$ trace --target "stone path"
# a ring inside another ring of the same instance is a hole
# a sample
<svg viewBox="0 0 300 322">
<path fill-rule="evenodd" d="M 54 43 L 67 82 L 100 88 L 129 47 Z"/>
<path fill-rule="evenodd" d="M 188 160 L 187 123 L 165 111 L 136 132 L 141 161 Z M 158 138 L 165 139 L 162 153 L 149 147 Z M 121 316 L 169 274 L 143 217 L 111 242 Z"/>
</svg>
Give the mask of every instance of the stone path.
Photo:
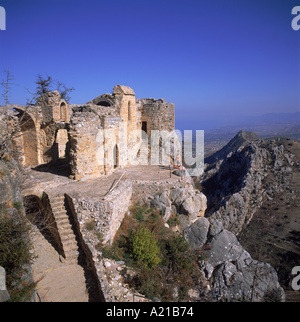
<svg viewBox="0 0 300 322">
<path fill-rule="evenodd" d="M 34 253 L 38 256 L 32 267 L 34 280 L 39 281 L 37 285 L 37 296 L 36 301 L 47 302 L 88 302 L 89 298 L 86 286 L 84 271 L 80 265 L 61 262 L 59 255 L 51 245 L 37 229 L 34 229 L 32 236 L 34 247 Z"/>
</svg>

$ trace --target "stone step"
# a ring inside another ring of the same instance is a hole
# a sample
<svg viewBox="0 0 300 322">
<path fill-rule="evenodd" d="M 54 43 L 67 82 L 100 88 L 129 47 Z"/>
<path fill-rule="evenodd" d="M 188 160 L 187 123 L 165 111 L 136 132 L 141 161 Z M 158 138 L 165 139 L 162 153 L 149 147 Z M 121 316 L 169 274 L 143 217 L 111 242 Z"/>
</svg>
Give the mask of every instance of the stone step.
<svg viewBox="0 0 300 322">
<path fill-rule="evenodd" d="M 63 203 L 59 202 L 60 203 L 57 202 L 55 203 L 51 203 L 51 209 L 54 209 L 61 208 L 65 209 L 65 207 Z"/>
<path fill-rule="evenodd" d="M 73 257 L 74 257 L 78 258 L 79 254 L 78 248 L 75 248 L 75 247 L 64 251 L 65 255 L 66 260 L 67 259 Z"/>
<path fill-rule="evenodd" d="M 78 252 L 78 246 L 76 241 L 74 239 L 73 243 L 67 244 L 65 245 L 64 250 L 66 252 L 74 251 Z"/>
<path fill-rule="evenodd" d="M 52 211 L 54 215 L 60 236 L 65 255 L 65 262 L 68 264 L 78 264 L 78 258 L 79 254 L 78 245 L 76 239 L 76 235 L 75 235 L 70 222 L 69 217 L 66 211 L 64 201 L 65 203 L 65 199 L 64 195 L 59 195 L 50 197 L 50 202 Z"/>
<path fill-rule="evenodd" d="M 75 249 L 70 249 L 66 251 L 64 251 L 65 255 L 65 257 L 66 259 L 74 257 L 78 258 L 79 254 L 79 253 L 78 249 L 74 248 Z"/>
<path fill-rule="evenodd" d="M 66 239 L 75 239 L 75 235 L 72 229 L 68 229 L 68 228 L 66 229 L 62 229 L 58 230 L 60 231 L 60 236 L 62 241 Z"/>
<path fill-rule="evenodd" d="M 59 213 L 66 212 L 65 208 L 61 207 L 51 207 L 53 215 L 54 214 L 58 214 Z"/>
<path fill-rule="evenodd" d="M 63 246 L 64 247 L 69 244 L 74 243 L 76 241 L 75 236 L 74 234 L 68 234 L 70 235 L 65 235 L 61 236 L 61 239 Z"/>
<path fill-rule="evenodd" d="M 63 197 L 60 198 L 59 196 L 59 198 L 57 197 L 53 198 L 50 198 L 50 203 L 55 203 L 55 204 L 59 203 L 64 204 L 65 202 L 65 198 Z"/>
<path fill-rule="evenodd" d="M 60 234 L 61 234 L 61 238 L 62 240 L 69 239 L 67 240 L 71 239 L 74 239 L 75 241 L 75 235 L 72 229 L 64 229 L 66 230 L 62 230 Z"/>
<path fill-rule="evenodd" d="M 76 257 L 66 258 L 65 261 L 67 262 L 64 262 L 68 265 L 74 265 L 74 264 L 78 265 L 78 256 L 74 256 Z"/>
<path fill-rule="evenodd" d="M 59 219 L 62 218 L 68 218 L 69 220 L 69 217 L 67 213 L 65 212 L 67 211 L 62 211 L 54 213 L 55 218 Z"/>
<path fill-rule="evenodd" d="M 65 227 L 67 228 L 69 223 L 70 227 L 71 226 L 68 218 L 60 217 L 62 218 L 56 218 L 56 221 L 58 228 L 64 229 Z"/>
<path fill-rule="evenodd" d="M 72 230 L 73 232 L 72 227 L 72 226 L 69 222 L 65 221 L 60 221 L 59 224 L 61 229 L 64 230 Z"/>
</svg>

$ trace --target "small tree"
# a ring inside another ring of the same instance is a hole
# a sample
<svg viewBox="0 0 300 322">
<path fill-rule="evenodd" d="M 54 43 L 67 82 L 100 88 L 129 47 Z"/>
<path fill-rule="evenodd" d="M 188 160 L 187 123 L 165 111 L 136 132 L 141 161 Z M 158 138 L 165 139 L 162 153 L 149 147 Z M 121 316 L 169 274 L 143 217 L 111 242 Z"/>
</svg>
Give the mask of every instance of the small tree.
<svg viewBox="0 0 300 322">
<path fill-rule="evenodd" d="M 35 98 L 37 98 L 53 90 L 57 90 L 60 94 L 61 98 L 65 100 L 67 102 L 69 102 L 71 98 L 70 95 L 71 92 L 74 91 L 74 87 L 67 87 L 63 82 L 59 81 L 54 81 L 52 77 L 47 75 L 45 79 L 41 74 L 37 74 L 37 79 L 35 83 L 37 86 L 34 94 L 33 94 Z"/>
<path fill-rule="evenodd" d="M 30 227 L 28 221 L 20 213 L 15 211 L 8 214 L 8 210 L 6 209 L 0 208 L 0 266 L 5 268 L 7 275 L 6 281 L 8 290 L 11 297 L 11 301 L 19 302 L 20 301 L 29 301 L 36 284 L 29 277 L 29 266 L 34 261 L 35 257 L 32 251 L 33 247 L 29 238 Z M 16 202 L 15 206 L 19 207 Z"/>
<path fill-rule="evenodd" d="M 3 95 L 5 103 L 5 106 L 8 106 L 9 104 L 9 93 L 11 88 L 12 82 L 14 79 L 14 77 L 10 70 L 4 70 L 5 76 L 4 80 L 1 81 L 0 84 L 2 86 L 4 90 Z"/>
<path fill-rule="evenodd" d="M 57 89 L 60 94 L 62 99 L 63 99 L 67 102 L 69 102 L 71 98 L 70 95 L 71 92 L 75 90 L 74 87 L 69 88 L 63 83 L 59 81 L 57 81 Z"/>
<path fill-rule="evenodd" d="M 39 74 L 37 75 L 37 79 L 35 83 L 36 85 L 37 83 L 36 92 L 35 90 L 35 95 L 38 97 L 51 91 L 53 81 L 51 76 L 46 76 L 48 77 L 44 78 Z"/>
<path fill-rule="evenodd" d="M 131 253 L 134 260 L 146 267 L 152 268 L 158 265 L 161 261 L 160 256 L 160 249 L 157 241 L 155 237 L 151 231 L 145 227 L 141 226 L 135 231 L 131 234 L 130 239 Z"/>
</svg>

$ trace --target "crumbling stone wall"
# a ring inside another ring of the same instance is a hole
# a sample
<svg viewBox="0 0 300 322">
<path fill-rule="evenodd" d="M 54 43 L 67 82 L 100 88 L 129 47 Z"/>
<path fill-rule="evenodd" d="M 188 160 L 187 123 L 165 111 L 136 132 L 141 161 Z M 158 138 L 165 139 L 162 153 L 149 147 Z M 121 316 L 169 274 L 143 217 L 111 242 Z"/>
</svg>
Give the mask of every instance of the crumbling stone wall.
<svg viewBox="0 0 300 322">
<path fill-rule="evenodd" d="M 85 231 L 84 223 L 94 221 L 96 226 L 95 230 L 102 238 L 103 244 L 112 243 L 115 235 L 118 230 L 131 202 L 132 192 L 132 183 L 129 181 L 125 181 L 117 187 L 105 197 L 100 199 L 95 194 L 95 197 L 86 199 L 80 195 L 72 195 L 73 204 L 78 217 L 78 221 L 81 226 L 81 231 Z"/>
<path fill-rule="evenodd" d="M 70 111 L 67 102 L 63 99 L 61 99 L 61 97 L 58 91 L 51 91 L 53 92 L 48 92 L 39 97 L 36 102 L 36 106 L 38 106 L 42 107 L 44 120 L 45 122 L 49 122 L 53 120 L 55 122 L 63 122 L 68 123 L 70 119 Z"/>
<path fill-rule="evenodd" d="M 15 105 L 11 106 L 18 118 L 20 130 L 14 138 L 15 148 L 20 154 L 20 161 L 23 166 L 28 166 L 33 167 L 50 162 L 54 162 L 59 158 L 58 143 L 56 141 L 58 130 L 62 129 L 66 129 L 70 119 L 70 108 L 66 102 L 67 101 L 62 100 L 59 93 L 56 91 L 42 95 L 37 101 L 37 105 L 23 106 Z"/>
<path fill-rule="evenodd" d="M 86 111 L 74 113 L 71 119 L 70 128 L 70 160 L 71 172 L 74 179 L 77 180 L 97 174 L 104 174 L 105 172 L 104 165 L 96 162 L 97 158 L 98 143 L 97 139 L 98 131 L 101 127 L 101 120 L 97 114 Z"/>
<path fill-rule="evenodd" d="M 23 164 L 30 167 L 51 162 L 53 166 L 62 158 L 69 162 L 72 178 L 79 180 L 94 176 L 111 174 L 115 169 L 140 162 L 140 153 L 148 156 L 150 140 L 142 142 L 142 131 L 144 124 L 147 124 L 147 131 L 149 136 L 152 130 L 174 131 L 174 104 L 168 103 L 164 100 L 147 99 L 137 100 L 134 92 L 129 86 L 115 85 L 112 94 L 104 94 L 91 101 L 84 106 L 76 105 L 69 105 L 63 100 L 57 91 L 47 93 L 38 98 L 35 106 L 25 107 L 20 108 L 20 118 L 24 114 L 25 123 L 21 128 L 21 136 L 16 142 L 16 147 L 23 156 Z"/>
<path fill-rule="evenodd" d="M 147 122 L 147 133 L 149 137 L 151 130 L 160 130 L 173 131 L 175 127 L 174 108 L 174 104 L 168 103 L 163 99 L 156 100 L 154 99 L 137 99 L 137 105 L 141 113 L 141 121 Z"/>
</svg>

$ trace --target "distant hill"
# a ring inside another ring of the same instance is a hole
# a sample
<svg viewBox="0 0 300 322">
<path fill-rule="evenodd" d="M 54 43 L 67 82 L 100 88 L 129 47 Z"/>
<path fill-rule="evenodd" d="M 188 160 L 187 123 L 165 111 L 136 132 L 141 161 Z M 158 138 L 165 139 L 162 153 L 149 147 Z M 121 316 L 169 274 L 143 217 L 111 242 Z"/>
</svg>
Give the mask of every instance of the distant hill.
<svg viewBox="0 0 300 322">
<path fill-rule="evenodd" d="M 256 133 L 244 131 L 239 131 L 234 138 L 229 141 L 225 146 L 218 151 L 211 155 L 205 158 L 205 163 L 209 163 L 210 164 L 222 159 L 224 159 L 230 152 L 234 152 L 235 151 L 242 146 L 243 146 L 252 141 L 260 139 Z"/>
<path fill-rule="evenodd" d="M 281 124 L 285 123 L 296 124 L 300 124 L 300 110 L 299 112 L 291 113 L 270 113 L 259 116 L 253 117 L 252 121 L 250 117 L 249 121 L 254 124 L 264 124 L 262 123 L 269 124 L 275 124 L 273 123 Z"/>
<path fill-rule="evenodd" d="M 300 140 L 300 112 L 296 112 L 294 113 L 270 113 L 258 116 L 250 117 L 240 117 L 229 123 L 223 125 L 213 130 L 205 131 L 204 137 L 205 143 L 205 152 L 206 158 L 226 145 L 238 132 L 242 130 L 245 132 L 255 132 L 259 137 L 264 138 L 284 137 L 296 140 Z"/>
</svg>

